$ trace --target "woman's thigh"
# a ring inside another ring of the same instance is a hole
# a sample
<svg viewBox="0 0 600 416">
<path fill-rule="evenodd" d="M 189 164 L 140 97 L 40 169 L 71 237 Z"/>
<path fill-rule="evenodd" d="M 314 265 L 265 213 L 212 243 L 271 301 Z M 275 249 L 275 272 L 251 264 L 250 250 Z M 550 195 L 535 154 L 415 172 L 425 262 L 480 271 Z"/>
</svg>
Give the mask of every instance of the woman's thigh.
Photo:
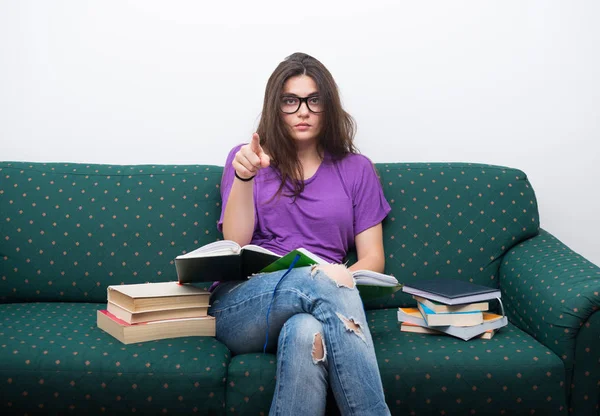
<svg viewBox="0 0 600 416">
<path fill-rule="evenodd" d="M 281 271 L 257 276 L 244 281 L 224 283 L 217 287 L 211 298 L 211 307 L 208 313 L 216 318 L 216 337 L 227 345 L 234 354 L 262 351 L 267 337 L 267 316 L 275 288 L 286 271 Z M 276 348 L 277 341 L 281 328 L 287 319 L 301 311 L 301 307 L 291 308 L 274 305 L 269 314 L 268 351 L 273 352 Z M 295 269 L 284 278 L 287 279 L 302 280 L 302 275 L 309 275 L 307 271 L 302 272 L 302 269 Z"/>
<path fill-rule="evenodd" d="M 315 307 L 332 301 L 345 305 L 355 303 L 362 313 L 362 304 L 355 288 L 342 287 L 336 282 L 322 273 L 317 273 L 309 267 L 294 269 L 280 282 L 286 271 L 277 272 L 255 276 L 245 281 L 224 283 L 216 289 L 211 298 L 211 306 L 209 313 L 216 318 L 217 339 L 225 343 L 234 354 L 262 351 L 268 336 L 267 351 L 275 351 L 279 334 L 284 323 L 292 316 L 299 313 L 315 314 Z M 274 291 L 277 286 L 277 291 L 274 297 Z M 267 315 L 269 311 L 268 326 Z"/>
</svg>

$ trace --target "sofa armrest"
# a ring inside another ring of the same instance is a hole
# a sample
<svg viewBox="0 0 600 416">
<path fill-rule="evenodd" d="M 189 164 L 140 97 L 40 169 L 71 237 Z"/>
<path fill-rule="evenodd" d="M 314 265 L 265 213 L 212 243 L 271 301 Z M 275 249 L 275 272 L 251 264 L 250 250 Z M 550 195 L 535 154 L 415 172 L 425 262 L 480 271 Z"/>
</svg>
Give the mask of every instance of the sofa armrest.
<svg viewBox="0 0 600 416">
<path fill-rule="evenodd" d="M 589 365 L 591 357 L 581 358 L 587 362 L 577 362 L 581 355 L 577 353 L 579 331 L 583 328 L 596 334 L 593 338 L 597 339 L 600 335 L 600 326 L 594 323 L 599 319 L 590 319 L 600 307 L 600 268 L 571 250 L 564 244 L 545 230 L 541 230 L 538 235 L 527 240 L 509 250 L 503 258 L 499 273 L 500 286 L 506 313 L 510 321 L 534 337 L 562 358 L 565 365 L 568 386 L 572 387 L 573 367 Z M 600 355 L 596 347 L 594 355 Z"/>
</svg>

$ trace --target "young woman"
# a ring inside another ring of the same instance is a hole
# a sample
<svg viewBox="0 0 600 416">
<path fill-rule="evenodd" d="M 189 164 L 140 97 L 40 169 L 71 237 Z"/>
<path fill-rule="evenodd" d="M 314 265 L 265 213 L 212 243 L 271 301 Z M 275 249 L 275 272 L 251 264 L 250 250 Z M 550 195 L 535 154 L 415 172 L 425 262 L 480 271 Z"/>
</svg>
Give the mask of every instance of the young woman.
<svg viewBox="0 0 600 416">
<path fill-rule="evenodd" d="M 256 244 L 282 255 L 302 246 L 331 264 L 264 274 L 242 282 L 228 282 L 217 285 L 212 294 L 210 314 L 216 317 L 217 337 L 235 354 L 264 351 L 277 352 L 277 381 L 270 414 L 309 415 L 324 414 L 328 385 L 332 390 L 339 408 L 343 415 L 388 415 L 389 411 L 386 404 L 372 341 L 362 303 L 350 272 L 342 263 L 349 249 L 356 248 L 358 260 L 349 270 L 368 269 L 383 273 L 384 257 L 381 222 L 390 210 L 372 163 L 365 157 L 358 154 L 353 144 L 354 121 L 342 108 L 336 84 L 329 71 L 316 58 L 297 52 L 281 62 L 268 80 L 260 123 L 250 143 L 235 147 L 228 156 L 221 184 L 223 207 L 218 226 L 225 238 L 242 244 Z"/>
</svg>

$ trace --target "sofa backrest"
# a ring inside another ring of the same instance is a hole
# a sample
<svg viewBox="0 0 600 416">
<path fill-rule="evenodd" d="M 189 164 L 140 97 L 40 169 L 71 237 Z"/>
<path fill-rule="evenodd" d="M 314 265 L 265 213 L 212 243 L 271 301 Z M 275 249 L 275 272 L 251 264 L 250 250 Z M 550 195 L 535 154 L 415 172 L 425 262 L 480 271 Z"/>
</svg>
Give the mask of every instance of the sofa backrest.
<svg viewBox="0 0 600 416">
<path fill-rule="evenodd" d="M 386 265 L 386 272 L 395 275 L 401 283 L 410 283 L 421 279 L 438 278 L 453 278 L 498 288 L 498 270 L 503 256 L 512 246 L 539 233 L 539 215 L 535 194 L 525 174 L 517 169 L 479 164 L 451 163 L 414 163 L 408 164 L 394 163 L 390 164 L 376 164 L 386 197 L 392 209 L 383 224 Z M 367 308 L 415 305 L 412 297 L 402 292 L 397 292 L 392 296 L 366 301 Z"/>
<path fill-rule="evenodd" d="M 216 228 L 221 202 L 219 185 L 223 168 L 214 166 L 116 166 L 87 164 L 29 163 L 0 163 L 0 298 L 21 301 L 72 301 L 105 302 L 107 285 L 177 280 L 174 259 L 177 255 L 221 238 Z"/>
<path fill-rule="evenodd" d="M 105 302 L 107 285 L 176 280 L 174 258 L 180 254 L 221 238 L 216 228 L 221 206 L 219 185 L 223 167 L 213 166 L 117 166 L 85 164 L 0 162 L 0 299 L 15 301 L 72 301 Z M 539 221 L 535 195 L 524 173 L 520 170 L 488 165 L 450 163 L 442 164 L 395 164 L 375 164 L 392 210 L 384 222 L 384 243 L 386 254 L 386 272 L 394 275 L 403 283 L 434 277 L 458 278 L 493 286 L 498 284 L 497 272 L 502 256 L 510 247 L 538 233 Z M 366 301 L 368 308 L 396 306 L 412 303 L 407 295 L 399 292 L 392 296 Z"/>
</svg>

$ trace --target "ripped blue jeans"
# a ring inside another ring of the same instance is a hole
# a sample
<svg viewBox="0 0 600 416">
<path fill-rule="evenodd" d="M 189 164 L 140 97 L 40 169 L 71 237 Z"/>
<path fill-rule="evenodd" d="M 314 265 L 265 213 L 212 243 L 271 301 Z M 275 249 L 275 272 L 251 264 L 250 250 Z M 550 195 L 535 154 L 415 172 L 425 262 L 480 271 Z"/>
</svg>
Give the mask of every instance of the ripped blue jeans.
<svg viewBox="0 0 600 416">
<path fill-rule="evenodd" d="M 352 279 L 343 265 L 294 268 L 281 282 L 273 299 L 273 290 L 285 271 L 257 275 L 246 281 L 221 283 L 212 294 L 209 314 L 216 317 L 216 337 L 235 354 L 254 353 L 263 351 L 267 329 L 266 316 L 272 297 L 273 301 L 269 319 L 267 352 L 277 352 L 277 378 L 275 391 L 270 411 L 270 415 L 322 415 L 325 411 L 327 390 L 330 386 L 342 415 L 390 415 L 386 404 L 372 339 L 368 327 L 361 299 Z"/>
</svg>

